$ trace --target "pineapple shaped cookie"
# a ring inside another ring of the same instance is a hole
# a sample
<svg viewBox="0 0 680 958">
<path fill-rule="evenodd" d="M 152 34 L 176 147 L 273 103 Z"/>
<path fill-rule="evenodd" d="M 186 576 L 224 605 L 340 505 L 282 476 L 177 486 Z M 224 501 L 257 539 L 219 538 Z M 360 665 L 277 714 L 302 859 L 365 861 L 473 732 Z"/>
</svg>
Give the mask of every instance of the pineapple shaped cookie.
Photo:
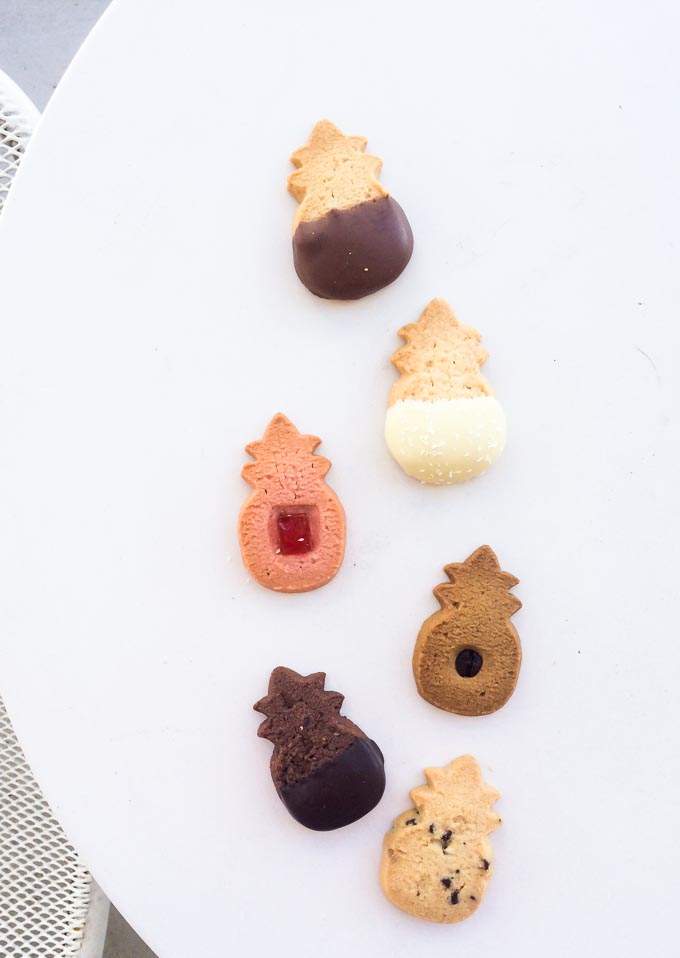
<svg viewBox="0 0 680 958">
<path fill-rule="evenodd" d="M 253 577 L 264 586 L 277 592 L 305 592 L 323 586 L 335 576 L 343 560 L 345 547 L 345 514 L 339 499 L 324 479 L 331 465 L 327 459 L 313 453 L 322 440 L 312 435 L 302 435 L 285 415 L 278 413 L 271 421 L 262 439 L 246 446 L 246 450 L 256 461 L 243 466 L 242 475 L 254 490 L 242 506 L 239 518 L 239 540 L 244 563 Z"/>
<path fill-rule="evenodd" d="M 403 210 L 377 179 L 383 164 L 379 158 L 365 153 L 366 139 L 359 136 L 346 136 L 329 120 L 322 120 L 315 125 L 307 145 L 296 151 L 290 159 L 297 170 L 288 178 L 288 190 L 300 204 L 293 221 L 293 252 L 295 269 L 301 281 L 313 293 L 323 298 L 341 300 L 355 300 L 381 289 L 397 278 L 409 261 L 413 248 L 412 232 Z"/>
<path fill-rule="evenodd" d="M 502 571 L 494 553 L 487 544 L 478 549 L 462 563 L 454 563 L 444 567 L 450 581 L 436 586 L 434 592 L 442 609 L 429 617 L 421 627 L 414 650 L 413 669 L 418 692 L 430 703 L 444 710 L 464 715 L 484 715 L 500 709 L 513 694 L 521 664 L 521 643 L 510 618 L 521 606 L 521 601 L 507 591 L 520 581 L 512 574 Z"/>
<path fill-rule="evenodd" d="M 303 676 L 288 668 L 278 667 L 271 673 L 268 695 L 255 704 L 255 710 L 267 716 L 258 729 L 258 735 L 271 741 L 274 746 L 270 766 L 272 778 L 278 794 L 290 814 L 303 825 L 313 830 L 326 831 L 347 825 L 366 815 L 381 799 L 385 785 L 384 759 L 381 750 L 362 730 L 339 712 L 345 696 L 337 692 L 324 690 L 325 673 L 321 672 Z"/>
<path fill-rule="evenodd" d="M 488 836 L 502 821 L 490 806 L 501 796 L 484 782 L 478 764 L 472 756 L 466 755 L 453 760 L 444 768 L 425 769 L 426 785 L 413 789 L 410 795 L 415 807 L 399 816 L 384 839 L 380 878 L 385 895 L 395 906 L 416 917 L 439 923 L 455 923 L 466 919 L 478 908 L 493 872 L 493 850 Z"/>
<path fill-rule="evenodd" d="M 416 322 L 402 327 L 398 334 L 406 343 L 392 355 L 392 363 L 402 375 L 390 391 L 385 427 L 386 442 L 393 457 L 407 474 L 428 484 L 453 484 L 478 476 L 500 457 L 506 442 L 506 418 L 500 403 L 495 399 L 490 385 L 481 373 L 481 367 L 489 356 L 481 344 L 481 336 L 474 328 L 460 324 L 444 299 L 433 299 Z"/>
</svg>

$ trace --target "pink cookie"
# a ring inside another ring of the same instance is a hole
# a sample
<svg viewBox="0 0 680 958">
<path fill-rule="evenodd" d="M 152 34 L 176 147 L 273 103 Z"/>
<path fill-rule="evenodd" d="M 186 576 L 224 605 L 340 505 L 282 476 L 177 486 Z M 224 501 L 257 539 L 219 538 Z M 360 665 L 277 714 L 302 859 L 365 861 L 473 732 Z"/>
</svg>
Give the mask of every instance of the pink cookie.
<svg viewBox="0 0 680 958">
<path fill-rule="evenodd" d="M 242 475 L 254 490 L 242 506 L 239 518 L 239 539 L 243 560 L 250 573 L 261 585 L 278 592 L 305 592 L 323 586 L 335 576 L 343 560 L 345 548 L 345 514 L 340 501 L 324 479 L 331 465 L 328 460 L 313 453 L 321 441 L 317 436 L 301 435 L 284 414 L 278 412 L 271 421 L 261 441 L 250 443 L 245 449 L 256 461 L 243 466 Z"/>
</svg>

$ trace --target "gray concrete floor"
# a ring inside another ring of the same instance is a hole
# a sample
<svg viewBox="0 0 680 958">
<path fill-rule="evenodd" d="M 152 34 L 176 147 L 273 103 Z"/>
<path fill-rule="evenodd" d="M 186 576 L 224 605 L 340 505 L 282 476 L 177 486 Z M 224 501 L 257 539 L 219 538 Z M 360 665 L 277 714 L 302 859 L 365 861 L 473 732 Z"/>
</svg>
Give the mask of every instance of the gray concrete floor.
<svg viewBox="0 0 680 958">
<path fill-rule="evenodd" d="M 105 943 L 103 958 L 155 958 L 152 952 L 136 934 L 112 905 L 110 913 Z"/>
<path fill-rule="evenodd" d="M 110 0 L 0 0 L 0 68 L 15 81 L 42 111 L 67 66 L 92 27 L 109 4 Z M 112 905 L 110 912 L 103 958 L 156 958 Z"/>
<path fill-rule="evenodd" d="M 27 94 L 39 109 L 43 110 L 58 81 L 85 37 L 109 4 L 110 0 L 0 0 L 0 66 Z"/>
</svg>

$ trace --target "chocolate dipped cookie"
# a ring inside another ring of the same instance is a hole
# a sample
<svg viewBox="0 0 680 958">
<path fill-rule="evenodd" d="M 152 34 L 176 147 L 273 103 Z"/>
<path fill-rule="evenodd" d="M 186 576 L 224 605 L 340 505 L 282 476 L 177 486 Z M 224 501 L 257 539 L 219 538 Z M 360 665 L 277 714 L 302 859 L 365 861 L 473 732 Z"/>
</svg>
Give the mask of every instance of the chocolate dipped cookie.
<svg viewBox="0 0 680 958">
<path fill-rule="evenodd" d="M 328 831 L 350 824 L 370 812 L 381 799 L 385 786 L 384 760 L 381 750 L 363 731 L 339 713 L 344 699 L 342 694 L 324 689 L 325 673 L 321 672 L 303 676 L 288 668 L 278 667 L 271 673 L 268 695 L 254 705 L 255 710 L 267 716 L 258 728 L 258 734 L 275 745 L 270 764 L 271 774 L 277 793 L 292 817 L 308 828 L 319 831 Z"/>
<path fill-rule="evenodd" d="M 307 145 L 294 152 L 290 160 L 297 170 L 288 177 L 288 190 L 300 204 L 293 221 L 293 252 L 295 269 L 301 281 L 314 294 L 324 299 L 355 300 L 377 291 L 396 279 L 408 263 L 413 249 L 412 231 L 403 210 L 377 179 L 383 163 L 379 158 L 365 153 L 366 139 L 359 136 L 346 136 L 329 120 L 322 120 L 315 125 Z"/>
<path fill-rule="evenodd" d="M 397 333 L 405 342 L 390 358 L 402 377 L 391 387 L 385 423 L 385 438 L 392 456 L 407 474 L 426 484 L 455 484 L 480 475 L 501 456 L 506 442 L 506 416 L 481 368 L 488 356 L 477 330 L 459 322 L 447 302 L 442 299 L 432 299 L 416 322 L 403 326 Z"/>
</svg>

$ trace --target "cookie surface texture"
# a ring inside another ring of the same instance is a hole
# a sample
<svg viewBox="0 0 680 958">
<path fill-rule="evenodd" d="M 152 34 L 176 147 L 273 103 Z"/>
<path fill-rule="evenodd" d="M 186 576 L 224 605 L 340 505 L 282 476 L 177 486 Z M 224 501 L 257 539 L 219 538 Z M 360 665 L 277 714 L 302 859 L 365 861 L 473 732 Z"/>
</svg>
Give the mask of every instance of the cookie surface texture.
<svg viewBox="0 0 680 958">
<path fill-rule="evenodd" d="M 508 591 L 520 581 L 509 573 L 502 571 L 492 549 L 486 545 L 478 549 L 462 563 L 453 563 L 443 568 L 451 582 L 439 584 L 433 591 L 442 608 L 423 623 L 416 642 L 413 659 L 413 670 L 418 691 L 423 698 L 441 709 L 463 715 L 481 715 L 494 712 L 506 703 L 515 689 L 522 658 L 520 639 L 509 617 L 521 607 L 521 601 Z"/>
<path fill-rule="evenodd" d="M 385 895 L 398 908 L 418 918 L 441 923 L 455 923 L 465 920 L 478 908 L 493 873 L 494 857 L 489 835 L 502 821 L 490 806 L 500 797 L 498 792 L 484 783 L 478 764 L 472 756 L 466 755 L 454 760 L 444 768 L 429 768 L 424 772 L 427 784 L 414 789 L 409 793 L 415 807 L 399 816 L 384 839 L 380 878 Z"/>
<path fill-rule="evenodd" d="M 290 814 L 303 825 L 313 830 L 326 831 L 347 825 L 366 815 L 381 799 L 385 785 L 384 761 L 380 748 L 359 728 L 339 713 L 345 696 L 324 689 L 325 672 L 303 676 L 287 668 L 279 667 L 272 672 L 267 696 L 254 705 L 255 710 L 268 716 L 258 729 L 258 735 L 271 741 L 274 747 L 270 765 L 272 778 L 278 794 Z"/>
<path fill-rule="evenodd" d="M 256 461 L 243 466 L 242 476 L 254 489 L 241 508 L 239 519 L 239 539 L 243 560 L 249 572 L 261 585 L 278 592 L 305 592 L 323 586 L 335 576 L 343 560 L 345 548 L 345 514 L 339 499 L 323 479 L 332 464 L 326 459 L 313 453 L 321 441 L 318 437 L 300 434 L 294 425 L 280 412 L 271 421 L 261 441 L 250 443 L 245 449 Z"/>
<path fill-rule="evenodd" d="M 416 322 L 403 327 L 397 332 L 406 343 L 392 355 L 392 362 L 401 375 L 390 391 L 385 424 L 385 439 L 393 457 L 407 474 L 427 484 L 454 484 L 480 475 L 501 456 L 506 442 L 506 415 L 480 369 L 489 356 L 481 344 L 481 336 L 474 328 L 460 324 L 446 300 L 433 299 Z"/>
<path fill-rule="evenodd" d="M 378 180 L 382 164 L 379 158 L 365 153 L 366 139 L 358 136 L 346 136 L 329 120 L 322 120 L 315 125 L 307 145 L 293 153 L 291 161 L 297 170 L 288 178 L 288 190 L 300 203 L 293 221 L 293 252 L 295 269 L 303 284 L 314 294 L 326 299 L 354 300 L 375 292 L 395 280 L 407 265 L 413 251 L 413 236 L 404 212 Z"/>
</svg>

